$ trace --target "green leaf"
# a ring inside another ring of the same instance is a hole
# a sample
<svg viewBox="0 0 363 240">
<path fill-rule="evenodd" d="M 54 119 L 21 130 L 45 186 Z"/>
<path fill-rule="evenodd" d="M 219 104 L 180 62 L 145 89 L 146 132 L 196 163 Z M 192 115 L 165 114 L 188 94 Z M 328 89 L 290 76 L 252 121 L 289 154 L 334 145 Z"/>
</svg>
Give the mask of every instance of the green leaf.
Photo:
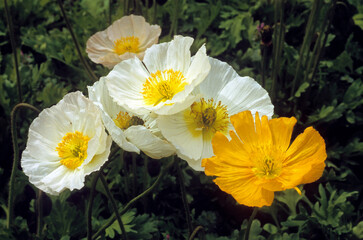
<svg viewBox="0 0 363 240">
<path fill-rule="evenodd" d="M 363 13 L 359 13 L 357 14 L 356 14 L 353 16 L 353 20 L 355 24 L 361 28 L 363 31 Z"/>
<path fill-rule="evenodd" d="M 278 231 L 278 229 L 275 225 L 268 223 L 264 225 L 263 228 L 263 229 L 269 233 L 270 234 L 276 234 Z"/>
<path fill-rule="evenodd" d="M 360 239 L 363 239 L 363 221 L 360 221 L 357 225 L 353 227 L 353 231 L 354 235 Z"/>
<path fill-rule="evenodd" d="M 295 94 L 295 97 L 300 97 L 302 93 L 304 93 L 306 90 L 310 85 L 308 82 L 303 82 L 305 83 L 302 83 L 298 89 Z"/>
<path fill-rule="evenodd" d="M 67 94 L 69 88 L 64 86 L 61 82 L 61 84 L 56 84 L 52 82 L 48 82 L 42 90 L 43 91 L 39 92 L 36 98 L 37 101 L 43 102 L 44 106 L 44 107 L 48 107 L 56 103 L 63 98 L 63 96 Z"/>
<path fill-rule="evenodd" d="M 135 217 L 135 211 L 131 210 L 133 211 L 129 211 L 122 215 L 121 218 L 123 224 L 126 232 L 137 232 L 132 228 L 136 225 L 134 224 L 130 224 Z M 114 238 L 116 232 L 121 235 L 122 233 L 121 229 L 117 220 L 115 220 L 105 231 L 107 237 Z"/>
<path fill-rule="evenodd" d="M 277 192 L 275 196 L 275 199 L 280 202 L 286 204 L 288 208 L 291 215 L 292 216 L 296 215 L 296 207 L 299 201 L 303 198 L 304 192 L 305 191 L 302 191 L 302 195 L 299 195 L 295 189 L 289 189 L 281 192 Z"/>
</svg>

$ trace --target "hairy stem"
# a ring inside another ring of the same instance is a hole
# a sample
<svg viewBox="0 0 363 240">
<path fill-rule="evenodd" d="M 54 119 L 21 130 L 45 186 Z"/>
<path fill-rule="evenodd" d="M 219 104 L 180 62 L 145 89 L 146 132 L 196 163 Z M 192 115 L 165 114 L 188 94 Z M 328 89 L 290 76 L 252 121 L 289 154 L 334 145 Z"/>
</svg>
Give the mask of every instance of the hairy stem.
<svg viewBox="0 0 363 240">
<path fill-rule="evenodd" d="M 190 212 L 186 196 L 186 192 L 184 183 L 184 179 L 180 168 L 180 162 L 178 161 L 176 161 L 177 176 L 180 187 L 181 195 L 185 213 L 186 217 L 186 220 L 188 228 L 188 236 L 190 236 L 193 230 L 193 229 Z"/>
<path fill-rule="evenodd" d="M 123 223 L 121 219 L 121 217 L 118 211 L 117 205 L 111 193 L 105 178 L 104 177 L 102 173 L 101 172 L 100 177 L 101 181 L 103 185 L 109 200 L 111 201 L 111 204 L 113 208 L 114 212 L 115 215 L 120 227 L 122 232 L 122 236 L 124 240 L 128 240 L 128 239 L 125 228 L 124 227 Z"/>
<path fill-rule="evenodd" d="M 174 164 L 174 160 L 173 160 L 164 168 L 162 170 L 159 175 L 157 179 L 153 184 L 152 186 L 151 186 L 146 190 L 142 193 L 137 196 L 128 202 L 128 203 L 119 214 L 122 215 L 137 201 L 153 191 L 155 187 L 159 184 L 161 180 L 170 167 Z M 115 214 L 112 214 L 112 215 L 108 221 L 108 222 L 103 225 L 93 236 L 92 239 L 95 239 L 101 235 L 104 230 L 108 227 L 114 222 L 116 218 Z"/>
<path fill-rule="evenodd" d="M 258 209 L 258 208 L 255 207 L 253 210 L 253 211 L 249 219 L 247 227 L 245 234 L 244 240 L 248 240 L 249 239 L 249 235 L 252 223 L 257 213 Z"/>
<path fill-rule="evenodd" d="M 91 187 L 90 197 L 89 202 L 87 208 L 87 240 L 92 240 L 92 212 L 93 202 L 95 194 L 95 190 L 99 176 L 101 173 L 101 171 L 100 171 L 94 175 L 92 180 Z"/>
<path fill-rule="evenodd" d="M 189 238 L 189 240 L 193 240 L 195 236 L 196 236 L 198 232 L 201 232 L 203 235 L 204 236 L 200 239 L 204 239 L 205 238 L 204 233 L 204 228 L 201 226 L 197 226 L 192 233 Z"/>
<path fill-rule="evenodd" d="M 70 33 L 76 48 L 77 52 L 82 64 L 86 70 L 86 71 L 91 79 L 94 81 L 98 81 L 98 77 L 94 74 L 91 68 L 86 60 L 82 54 L 80 46 L 78 41 L 74 33 L 69 20 L 64 9 L 63 5 L 62 0 L 57 0 L 59 6 L 61 10 L 62 16 L 64 19 L 66 23 L 68 29 Z"/>
<path fill-rule="evenodd" d="M 22 98 L 21 81 L 19 72 L 18 59 L 17 55 L 15 39 L 14 34 L 14 30 L 11 15 L 8 7 L 7 0 L 4 0 L 4 6 L 6 14 L 6 16 L 8 24 L 9 33 L 11 46 L 14 58 L 15 71 L 16 73 L 17 90 L 19 101 L 20 102 L 22 102 Z"/>
<path fill-rule="evenodd" d="M 276 33 L 274 34 L 273 57 L 274 61 L 273 62 L 274 66 L 273 67 L 272 84 L 271 89 L 271 95 L 272 101 L 274 101 L 277 95 L 276 91 L 276 87 L 278 79 L 278 77 L 280 73 L 280 66 L 281 58 L 283 47 L 285 31 L 284 20 L 284 0 L 280 0 L 275 2 L 275 29 Z M 279 16 L 279 24 L 277 24 L 277 16 Z M 277 11 L 279 11 L 279 14 L 277 14 Z M 278 35 L 277 32 L 277 28 L 278 30 Z"/>
<path fill-rule="evenodd" d="M 294 96 L 296 89 L 296 87 L 300 84 L 299 80 L 300 76 L 300 72 L 302 63 L 306 54 L 307 53 L 305 51 L 309 52 L 309 48 L 312 37 L 313 33 L 314 35 L 313 29 L 315 29 L 316 23 L 316 19 L 318 15 L 319 11 L 318 7 L 319 3 L 320 0 L 314 0 L 312 9 L 310 14 L 309 17 L 305 32 L 305 34 L 302 45 L 300 51 L 299 58 L 296 66 L 296 70 L 292 85 L 290 96 Z"/>
<path fill-rule="evenodd" d="M 39 189 L 37 193 L 36 207 L 37 211 L 37 229 L 36 233 L 37 237 L 41 239 L 42 232 L 43 214 L 43 205 L 42 196 L 43 192 Z"/>
<path fill-rule="evenodd" d="M 132 171 L 133 175 L 132 190 L 132 195 L 133 197 L 136 196 L 137 192 L 137 167 L 136 163 L 137 157 L 136 153 L 132 153 Z"/>
<path fill-rule="evenodd" d="M 322 43 L 319 47 L 315 57 L 314 62 L 311 73 L 309 81 L 310 83 L 314 77 L 316 73 L 317 67 L 319 63 L 322 53 L 325 47 L 328 36 L 328 32 L 330 28 L 332 21 L 332 20 L 334 13 L 337 0 L 334 0 L 332 3 L 324 20 L 323 27 L 323 31 L 322 29 L 321 33 L 317 42 L 318 43 L 320 44 L 320 37 L 324 32 L 324 38 Z"/>
<path fill-rule="evenodd" d="M 16 129 L 16 125 L 17 115 L 18 111 L 22 108 L 28 108 L 38 113 L 40 112 L 37 108 L 29 104 L 25 103 L 18 103 L 13 109 L 11 113 L 11 130 L 13 149 L 14 156 L 12 170 L 9 183 L 9 189 L 8 206 L 7 227 L 8 229 L 13 223 L 13 219 L 14 197 L 14 186 L 15 182 L 16 172 L 18 168 L 19 158 L 19 154 L 18 141 Z"/>
</svg>

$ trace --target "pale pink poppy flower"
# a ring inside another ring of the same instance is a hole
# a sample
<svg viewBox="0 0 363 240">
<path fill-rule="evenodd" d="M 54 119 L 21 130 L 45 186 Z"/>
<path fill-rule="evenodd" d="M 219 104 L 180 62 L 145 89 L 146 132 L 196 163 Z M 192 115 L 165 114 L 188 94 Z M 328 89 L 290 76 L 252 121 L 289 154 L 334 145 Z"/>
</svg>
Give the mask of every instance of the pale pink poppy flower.
<svg viewBox="0 0 363 240">
<path fill-rule="evenodd" d="M 93 62 L 101 64 L 109 68 L 113 68 L 117 63 L 135 56 L 142 60 L 146 49 L 157 43 L 161 32 L 160 26 L 156 25 L 151 25 L 145 21 L 144 17 L 133 15 L 125 16 L 115 22 L 105 30 L 98 32 L 89 38 L 86 45 L 86 51 L 89 57 Z"/>
</svg>

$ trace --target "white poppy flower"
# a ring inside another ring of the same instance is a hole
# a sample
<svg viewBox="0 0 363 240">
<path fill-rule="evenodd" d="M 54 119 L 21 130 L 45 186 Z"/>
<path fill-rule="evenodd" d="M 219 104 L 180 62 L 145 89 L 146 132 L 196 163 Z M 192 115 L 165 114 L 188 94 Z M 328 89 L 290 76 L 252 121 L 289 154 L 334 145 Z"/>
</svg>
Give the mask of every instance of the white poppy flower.
<svg viewBox="0 0 363 240">
<path fill-rule="evenodd" d="M 154 45 L 146 51 L 143 63 L 136 58 L 126 60 L 118 64 L 114 68 L 106 77 L 106 84 L 111 97 L 121 106 L 140 115 L 152 112 L 159 114 L 166 115 L 173 114 L 182 110 L 189 106 L 196 98 L 190 94 L 194 89 L 198 85 L 204 80 L 210 70 L 210 66 L 206 52 L 205 46 L 201 47 L 192 60 L 189 48 L 193 44 L 193 39 L 189 37 L 175 36 L 171 42 Z"/>
<path fill-rule="evenodd" d="M 130 152 L 135 152 L 139 154 L 141 150 L 151 158 L 158 159 L 169 156 L 175 153 L 175 148 L 161 136 L 160 130 L 156 126 L 156 121 L 148 115 L 138 115 L 128 112 L 112 100 L 105 85 L 105 79 L 103 77 L 91 87 L 88 87 L 89 97 L 102 111 L 102 118 L 105 126 L 114 141 L 123 149 Z"/>
<path fill-rule="evenodd" d="M 125 16 L 115 22 L 104 31 L 98 32 L 89 38 L 86 45 L 86 51 L 89 57 L 93 62 L 102 64 L 106 67 L 111 68 L 123 60 L 135 57 L 135 56 L 142 60 L 146 49 L 157 43 L 162 29 L 157 25 L 151 25 L 145 21 L 144 17 L 133 15 Z"/>
<path fill-rule="evenodd" d="M 250 77 L 240 77 L 228 64 L 212 58 L 209 58 L 211 66 L 211 70 L 208 76 L 198 87 L 192 94 L 202 96 L 197 100 L 188 108 L 176 114 L 165 116 L 159 116 L 157 119 L 158 126 L 164 137 L 176 147 L 178 156 L 187 161 L 192 168 L 198 171 L 204 170 L 201 166 L 201 159 L 214 156 L 211 141 L 216 132 L 222 132 L 229 137 L 229 130 L 233 129 L 229 119 L 230 116 L 249 109 L 253 113 L 258 112 L 269 117 L 273 116 L 273 106 L 266 90 Z"/>
<path fill-rule="evenodd" d="M 21 164 L 24 173 L 29 177 L 29 181 L 43 191 L 53 195 L 57 195 L 65 189 L 79 189 L 84 186 L 85 176 L 97 170 L 107 161 L 110 151 L 112 140 L 106 133 L 101 118 L 101 113 L 97 107 L 89 100 L 83 96 L 81 92 L 68 93 L 60 102 L 54 106 L 43 110 L 30 126 L 29 130 L 27 146 L 22 155 Z"/>
</svg>

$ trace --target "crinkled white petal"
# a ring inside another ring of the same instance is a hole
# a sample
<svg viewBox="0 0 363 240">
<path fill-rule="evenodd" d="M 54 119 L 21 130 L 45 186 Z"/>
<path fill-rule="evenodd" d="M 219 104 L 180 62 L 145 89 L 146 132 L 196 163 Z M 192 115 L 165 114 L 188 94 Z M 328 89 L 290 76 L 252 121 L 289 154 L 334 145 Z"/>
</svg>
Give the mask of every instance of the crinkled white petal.
<svg viewBox="0 0 363 240">
<path fill-rule="evenodd" d="M 84 97 L 81 92 L 75 92 L 66 95 L 58 104 L 42 111 L 36 119 L 30 124 L 27 146 L 22 155 L 21 165 L 25 174 L 29 177 L 29 181 L 41 190 L 50 194 L 56 195 L 65 189 L 79 189 L 83 187 L 85 176 L 91 172 L 98 170 L 101 165 L 107 160 L 111 145 L 103 126 L 99 109 L 89 100 Z M 56 147 L 62 142 L 62 138 L 69 132 L 73 133 L 76 131 L 81 132 L 89 137 L 87 152 L 87 156 L 82 165 L 75 169 L 70 169 L 61 164 Z M 92 161 L 97 158 L 96 164 Z M 85 173 L 85 167 L 87 167 L 87 173 Z M 93 164 L 94 168 L 89 164 Z"/>
<path fill-rule="evenodd" d="M 221 101 L 227 107 L 229 116 L 233 115 L 246 110 L 249 110 L 254 113 L 259 112 L 261 116 L 264 115 L 268 116 L 270 118 L 273 114 L 274 107 L 271 102 L 271 100 L 266 90 L 261 87 L 256 81 L 249 77 L 237 77 L 225 85 L 216 99 L 217 101 Z"/>
<path fill-rule="evenodd" d="M 108 89 L 110 95 L 115 102 L 129 111 L 133 112 L 139 115 L 147 114 L 149 111 L 145 106 L 143 96 L 141 92 L 143 88 L 143 84 L 149 76 L 148 72 L 145 68 L 140 60 L 136 58 L 126 60 L 116 65 L 112 71 L 106 76 L 106 85 Z"/>
<path fill-rule="evenodd" d="M 153 73 L 159 70 L 161 71 L 169 69 L 178 70 L 182 72 L 188 84 L 185 86 L 184 90 L 178 93 L 170 100 L 165 101 L 163 104 L 159 104 L 156 106 L 148 106 L 149 110 L 161 115 L 167 115 L 179 112 L 189 106 L 191 102 L 184 102 L 188 96 L 190 101 L 190 94 L 194 89 L 197 86 L 203 81 L 208 74 L 210 69 L 210 65 L 206 53 L 205 45 L 201 47 L 191 61 L 190 52 L 189 50 L 192 43 L 193 43 L 193 39 L 189 37 L 175 36 L 171 43 L 154 45 L 146 51 L 144 62 L 149 71 Z"/>
<path fill-rule="evenodd" d="M 162 115 L 169 115 L 177 113 L 187 108 L 195 101 L 199 99 L 199 95 L 197 96 L 190 94 L 186 96 L 186 98 L 181 102 L 177 102 L 171 105 L 164 105 L 162 108 L 158 109 L 153 109 L 155 114 Z"/>
<path fill-rule="evenodd" d="M 120 60 L 119 56 L 114 52 L 114 42 L 110 41 L 105 30 L 101 32 L 98 32 L 89 38 L 86 44 L 86 51 L 89 57 L 93 62 L 102 64 L 108 68 L 112 68 L 115 64 L 119 62 Z"/>
<path fill-rule="evenodd" d="M 140 153 L 140 151 L 135 145 L 131 143 L 127 140 L 123 130 L 118 127 L 115 123 L 112 118 L 115 118 L 120 111 L 126 112 L 126 110 L 115 103 L 110 96 L 107 88 L 105 84 L 105 78 L 102 78 L 91 87 L 88 87 L 89 96 L 90 100 L 94 102 L 102 111 L 102 119 L 105 126 L 112 138 L 117 144 L 118 146 L 127 151 L 132 152 Z"/>
<path fill-rule="evenodd" d="M 140 43 L 140 48 L 143 52 L 143 54 L 145 54 L 145 50 L 151 46 L 157 43 L 159 39 L 160 33 L 161 35 L 161 30 L 160 26 L 156 25 L 151 25 L 150 28 L 144 28 L 144 32 L 143 30 L 142 33 L 144 35 L 139 35 Z M 142 59 L 141 57 L 140 59 Z"/>
<path fill-rule="evenodd" d="M 174 146 L 165 140 L 158 137 L 151 133 L 151 131 L 143 126 L 140 125 L 136 126 L 132 126 L 125 130 L 125 133 L 128 140 L 134 144 L 147 155 L 152 158 L 157 159 L 170 156 L 174 154 L 175 150 Z"/>
<path fill-rule="evenodd" d="M 109 156 L 111 148 L 112 143 L 112 139 L 110 136 L 106 136 L 106 142 L 105 151 L 97 155 L 95 155 L 91 162 L 87 163 L 89 164 L 84 165 L 84 173 L 87 175 L 95 171 L 98 171 L 105 162 L 105 158 L 107 162 L 107 160 Z"/>
<path fill-rule="evenodd" d="M 160 44 L 155 45 L 146 50 L 144 62 L 148 69 L 152 73 L 158 70 L 163 71 L 163 70 L 172 69 L 175 71 L 181 71 L 183 74 L 185 76 L 190 66 L 191 56 L 190 52 L 190 48 L 193 42 L 193 38 L 189 37 L 175 36 L 171 42 Z"/>
<path fill-rule="evenodd" d="M 59 107 L 63 110 L 72 108 L 73 112 L 65 111 L 68 113 L 67 118 L 72 126 L 72 132 L 79 131 L 91 138 L 88 143 L 87 153 L 87 157 L 83 164 L 86 164 L 92 160 L 95 154 L 102 153 L 105 149 L 105 143 L 106 139 L 104 127 L 102 123 L 101 115 L 99 110 L 90 100 L 86 98 L 79 92 L 74 92 L 66 95 L 59 103 Z M 67 133 L 66 131 L 62 137 Z M 58 143 L 61 142 L 61 138 Z"/>
<path fill-rule="evenodd" d="M 48 175 L 50 171 L 57 168 L 61 165 L 58 159 L 58 161 L 50 161 L 49 162 L 47 158 L 36 158 L 35 153 L 31 154 L 32 151 L 28 150 L 28 148 L 22 152 L 21 166 L 25 174 L 29 177 L 29 181 L 33 184 L 38 188 L 45 192 L 49 193 L 53 195 L 58 195 L 59 193 L 53 190 L 52 187 L 47 185 L 42 182 L 43 177 L 47 175 Z"/>
<path fill-rule="evenodd" d="M 106 77 L 106 85 L 113 100 L 126 109 L 139 115 L 147 114 L 151 111 L 163 115 L 176 113 L 189 106 L 192 100 L 190 94 L 198 84 L 204 80 L 210 69 L 210 65 L 206 54 L 205 45 L 201 47 L 191 63 L 190 52 L 189 48 L 194 39 L 187 37 L 176 36 L 174 40 L 168 43 L 159 44 L 153 46 L 147 50 L 144 59 L 145 68 L 142 62 L 135 58 L 124 61 L 117 65 Z M 160 103 L 155 106 L 151 105 L 146 105 L 142 93 L 144 84 L 151 74 L 159 70 L 162 71 L 169 69 L 180 70 L 186 79 L 187 84 L 183 90 L 175 95 L 172 99 Z"/>
<path fill-rule="evenodd" d="M 232 67 L 225 63 L 213 58 L 208 58 L 211 65 L 211 70 L 206 78 L 193 92 L 194 95 L 199 94 L 199 98 L 202 97 L 207 101 L 212 98 L 215 104 L 219 102 L 227 108 L 227 114 L 230 116 L 245 110 L 249 110 L 254 113 L 258 112 L 262 115 L 266 115 L 270 118 L 273 114 L 273 106 L 266 90 L 261 87 L 256 81 L 249 77 L 239 77 Z M 176 147 L 178 156 L 187 161 L 192 168 L 198 171 L 203 171 L 200 161 L 204 158 L 208 158 L 213 156 L 213 149 L 210 136 L 201 134 L 197 137 L 192 135 L 184 116 L 186 109 L 181 112 L 170 115 L 161 115 L 157 118 L 158 126 L 164 137 Z M 233 126 L 229 123 L 228 130 L 233 130 Z"/>
<path fill-rule="evenodd" d="M 235 70 L 228 64 L 227 63 L 211 57 L 209 57 L 209 62 L 211 66 L 210 72 L 209 73 L 205 80 L 197 87 L 193 93 L 203 93 L 203 95 L 207 98 L 215 98 L 228 82 L 235 78 L 239 76 Z"/>
<path fill-rule="evenodd" d="M 184 117 L 184 113 L 181 112 L 176 114 L 170 115 L 160 115 L 157 119 L 158 126 L 162 133 L 164 137 L 174 145 L 177 150 L 177 155 L 185 160 L 190 159 L 194 160 L 199 160 L 201 157 L 203 149 L 203 137 L 202 133 L 197 136 L 193 136 L 188 127 Z"/>
<path fill-rule="evenodd" d="M 86 45 L 86 51 L 89 57 L 93 62 L 102 64 L 108 68 L 112 68 L 118 63 L 122 61 L 136 56 L 140 59 L 143 59 L 146 49 L 151 46 L 157 43 L 162 29 L 157 25 L 151 25 L 145 21 L 144 17 L 133 15 L 125 16 L 115 22 L 104 31 L 98 32 L 89 38 Z M 132 36 L 139 38 L 139 52 L 135 53 L 127 52 L 121 55 L 114 52 L 114 42 L 124 37 L 129 37 Z"/>
</svg>

